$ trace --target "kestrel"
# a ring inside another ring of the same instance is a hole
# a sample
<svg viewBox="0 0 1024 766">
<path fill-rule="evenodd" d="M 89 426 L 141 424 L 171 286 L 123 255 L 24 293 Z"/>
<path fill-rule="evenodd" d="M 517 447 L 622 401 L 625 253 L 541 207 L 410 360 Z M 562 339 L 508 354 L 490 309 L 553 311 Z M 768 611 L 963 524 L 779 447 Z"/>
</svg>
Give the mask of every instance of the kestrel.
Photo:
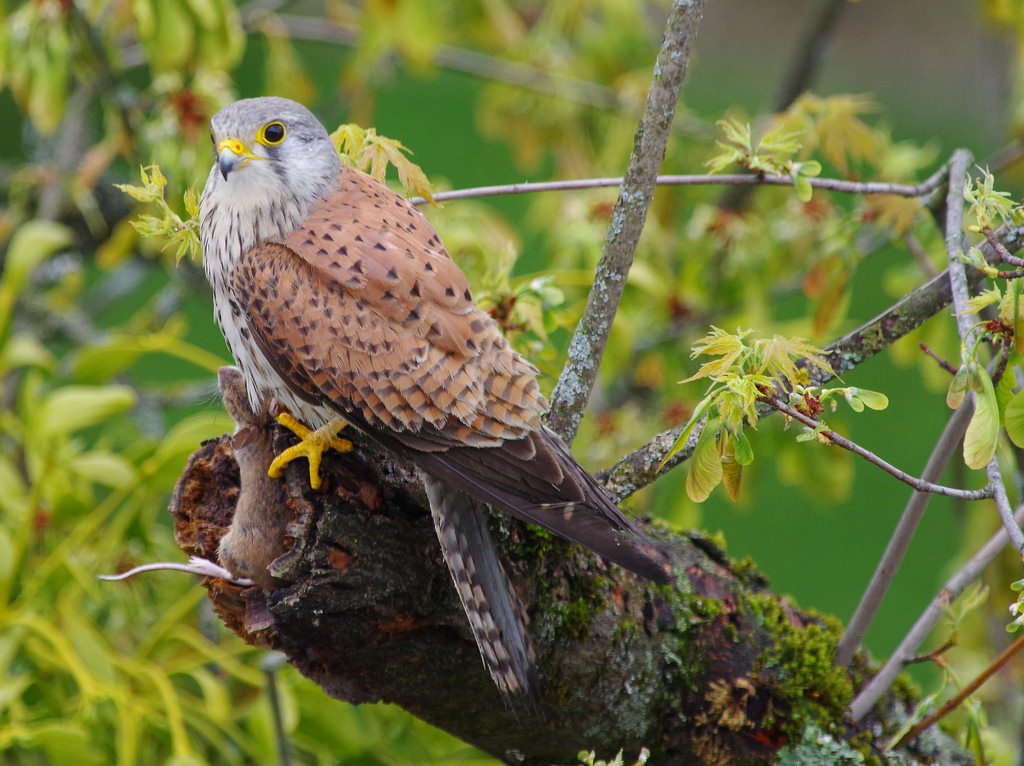
<svg viewBox="0 0 1024 766">
<path fill-rule="evenodd" d="M 222 109 L 211 120 L 215 159 L 202 196 L 200 218 L 205 270 L 213 289 L 215 315 L 235 359 L 245 377 L 253 411 L 261 412 L 272 397 L 316 432 L 305 441 L 314 457 L 327 444 L 346 423 L 411 461 L 421 470 L 444 553 L 487 667 L 505 695 L 520 692 L 532 684 L 532 648 L 524 631 L 524 618 L 496 557 L 484 522 L 470 498 L 542 526 L 654 581 L 671 582 L 671 565 L 662 548 L 616 506 L 541 419 L 547 405 L 536 380 L 537 369 L 513 350 L 491 317 L 475 305 L 468 283 L 428 221 L 412 204 L 370 176 L 342 164 L 327 131 L 305 107 L 281 97 L 240 100 Z"/>
</svg>

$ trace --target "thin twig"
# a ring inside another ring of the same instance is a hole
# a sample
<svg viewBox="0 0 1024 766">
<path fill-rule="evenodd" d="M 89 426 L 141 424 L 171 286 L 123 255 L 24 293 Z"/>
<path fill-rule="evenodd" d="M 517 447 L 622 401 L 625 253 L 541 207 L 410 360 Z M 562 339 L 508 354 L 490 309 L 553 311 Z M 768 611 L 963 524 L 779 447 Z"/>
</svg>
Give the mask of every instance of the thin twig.
<svg viewBox="0 0 1024 766">
<path fill-rule="evenodd" d="M 895 575 L 931 497 L 931 493 L 915 491 L 910 497 L 871 579 L 836 648 L 836 664 L 847 666 L 859 648 Z M 921 476 L 922 480 L 930 482 L 939 479 L 958 446 L 973 413 L 973 407 L 965 401 L 951 416 L 931 453 Z"/>
<path fill-rule="evenodd" d="M 569 443 L 574 437 L 597 375 L 598 368 L 654 192 L 656 177 L 663 158 L 697 28 L 703 11 L 703 0 L 674 0 L 667 22 L 665 36 L 654 67 L 654 76 L 636 134 L 629 165 L 613 209 L 605 243 L 585 309 L 569 347 L 568 361 L 552 393 L 548 424 Z"/>
<path fill-rule="evenodd" d="M 623 180 L 620 176 L 599 178 L 505 184 L 469 188 L 436 193 L 432 196 L 436 202 L 493 196 L 556 191 L 563 191 L 620 186 Z M 932 192 L 941 185 L 942 176 L 937 173 L 919 184 L 904 184 L 884 182 L 862 182 L 832 178 L 806 178 L 814 188 L 850 194 L 893 195 L 908 197 L 920 197 Z M 794 182 L 790 176 L 771 176 L 759 174 L 686 174 L 680 175 L 660 175 L 655 178 L 655 185 L 674 186 L 703 185 L 780 186 L 792 186 Z M 413 204 L 422 205 L 428 201 L 422 196 L 409 199 Z"/>
<path fill-rule="evenodd" d="M 957 598 L 967 586 L 976 580 L 987 566 L 1005 547 L 1010 539 L 1003 526 L 986 543 L 970 561 L 949 580 L 929 604 L 879 672 L 860 692 L 851 705 L 850 714 L 855 721 L 861 719 L 890 686 L 940 619 L 944 612 L 943 607 Z M 1016 522 L 1024 521 L 1024 504 L 1016 511 Z"/>
<path fill-rule="evenodd" d="M 974 679 L 933 713 L 927 716 L 914 726 L 895 744 L 894 749 L 906 745 L 939 720 L 957 707 L 968 697 L 976 691 L 1015 654 L 1024 646 L 1024 633 L 1008 647 L 986 668 Z"/>
<path fill-rule="evenodd" d="M 807 90 L 818 70 L 822 56 L 841 13 L 847 4 L 847 0 L 826 0 L 819 8 L 817 14 L 807 22 L 795 47 L 796 52 L 784 79 L 773 111 L 780 112 L 788 108 L 800 94 Z"/>
<path fill-rule="evenodd" d="M 821 422 L 795 409 L 776 397 L 768 397 L 766 400 L 773 408 L 813 429 L 830 443 L 854 453 L 912 487 L 917 491 L 947 496 L 969 501 L 987 499 L 993 496 L 993 490 L 988 487 L 977 490 L 965 490 L 937 484 L 915 477 L 897 468 L 872 452 L 830 429 L 824 428 Z"/>
<path fill-rule="evenodd" d="M 921 342 L 919 346 L 922 351 L 935 360 L 938 366 L 952 375 L 956 375 L 958 368 L 946 360 L 941 357 L 925 343 Z"/>
<path fill-rule="evenodd" d="M 613 89 L 574 77 L 554 74 L 544 69 L 466 49 L 441 44 L 436 49 L 432 60 L 438 66 L 509 84 L 605 110 L 621 110 L 621 99 Z M 339 45 L 356 46 L 363 35 L 358 28 L 335 24 L 320 17 L 278 14 L 290 37 Z M 252 21 L 258 17 L 254 13 Z"/>
<path fill-rule="evenodd" d="M 914 235 L 912 231 L 908 230 L 903 233 L 902 239 L 908 250 L 916 262 L 928 278 L 934 278 L 938 273 L 930 258 Z"/>
<path fill-rule="evenodd" d="M 1019 267 L 1024 267 L 1024 259 L 1011 255 L 1002 244 L 996 238 L 994 232 L 987 228 L 984 233 L 987 242 L 991 245 L 1002 260 L 1012 265 Z"/>
<path fill-rule="evenodd" d="M 991 173 L 996 174 L 1024 158 L 1024 141 L 1019 139 L 1015 139 L 1008 144 L 993 152 L 982 165 L 982 167 L 988 168 Z"/>
</svg>

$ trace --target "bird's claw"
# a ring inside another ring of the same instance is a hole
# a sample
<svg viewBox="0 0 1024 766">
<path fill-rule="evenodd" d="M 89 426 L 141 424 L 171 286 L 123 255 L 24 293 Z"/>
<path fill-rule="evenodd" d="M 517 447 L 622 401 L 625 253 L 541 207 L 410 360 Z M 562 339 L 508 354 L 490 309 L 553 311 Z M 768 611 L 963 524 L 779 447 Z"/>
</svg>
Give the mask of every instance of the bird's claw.
<svg viewBox="0 0 1024 766">
<path fill-rule="evenodd" d="M 352 449 L 351 441 L 338 437 L 338 433 L 347 425 L 344 420 L 337 418 L 326 425 L 313 431 L 286 412 L 281 412 L 276 415 L 276 421 L 296 434 L 302 441 L 281 452 L 272 462 L 267 472 L 270 477 L 277 478 L 281 476 L 286 465 L 297 458 L 306 457 L 309 462 L 310 486 L 314 489 L 319 489 L 321 482 L 319 471 L 323 453 L 332 448 L 340 452 L 346 452 Z"/>
</svg>

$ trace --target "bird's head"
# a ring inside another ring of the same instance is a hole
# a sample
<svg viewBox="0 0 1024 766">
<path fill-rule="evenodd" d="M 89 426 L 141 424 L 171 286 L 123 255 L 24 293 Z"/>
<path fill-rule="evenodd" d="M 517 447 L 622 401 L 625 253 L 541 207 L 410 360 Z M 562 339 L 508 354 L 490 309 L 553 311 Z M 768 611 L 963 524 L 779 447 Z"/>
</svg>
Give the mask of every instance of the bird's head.
<svg viewBox="0 0 1024 766">
<path fill-rule="evenodd" d="M 284 98 L 265 97 L 237 101 L 221 109 L 211 119 L 211 135 L 215 152 L 214 164 L 207 183 L 207 190 L 229 195 L 239 201 L 249 198 L 253 201 L 291 199 L 300 202 L 311 201 L 330 191 L 336 183 L 340 164 L 337 152 L 324 127 L 305 106 Z"/>
</svg>

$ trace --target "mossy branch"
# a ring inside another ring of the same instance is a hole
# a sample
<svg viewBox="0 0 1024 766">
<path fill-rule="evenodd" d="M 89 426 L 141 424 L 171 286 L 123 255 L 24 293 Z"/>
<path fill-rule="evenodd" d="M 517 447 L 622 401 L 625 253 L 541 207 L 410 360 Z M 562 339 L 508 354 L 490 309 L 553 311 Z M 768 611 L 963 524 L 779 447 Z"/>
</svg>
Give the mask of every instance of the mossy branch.
<svg viewBox="0 0 1024 766">
<path fill-rule="evenodd" d="M 306 467 L 294 464 L 285 471 L 291 549 L 270 567 L 286 584 L 274 591 L 240 587 L 215 578 L 205 580 L 215 608 L 227 624 L 248 642 L 277 649 L 332 696 L 353 702 L 390 701 L 511 764 L 570 764 L 582 748 L 605 752 L 650 750 L 653 763 L 770 764 L 786 745 L 821 754 L 825 742 L 864 752 L 879 748 L 899 728 L 900 714 L 850 728 L 842 718 L 851 693 L 864 670 L 839 668 L 831 661 L 840 629 L 836 620 L 801 611 L 767 590 L 763 580 L 747 568 L 734 566 L 709 541 L 695 536 L 673 538 L 678 589 L 650 585 L 569 543 L 504 517 L 492 519 L 492 529 L 514 586 L 530 614 L 544 698 L 543 717 L 506 710 L 483 665 L 441 557 L 425 499 L 413 473 L 365 440 L 352 453 L 326 455 L 323 491 L 310 492 Z M 172 502 L 177 539 L 187 553 L 212 559 L 234 511 L 240 478 L 229 436 L 197 450 L 179 481 Z M 956 747 L 946 740 L 946 763 L 965 762 Z"/>
</svg>

